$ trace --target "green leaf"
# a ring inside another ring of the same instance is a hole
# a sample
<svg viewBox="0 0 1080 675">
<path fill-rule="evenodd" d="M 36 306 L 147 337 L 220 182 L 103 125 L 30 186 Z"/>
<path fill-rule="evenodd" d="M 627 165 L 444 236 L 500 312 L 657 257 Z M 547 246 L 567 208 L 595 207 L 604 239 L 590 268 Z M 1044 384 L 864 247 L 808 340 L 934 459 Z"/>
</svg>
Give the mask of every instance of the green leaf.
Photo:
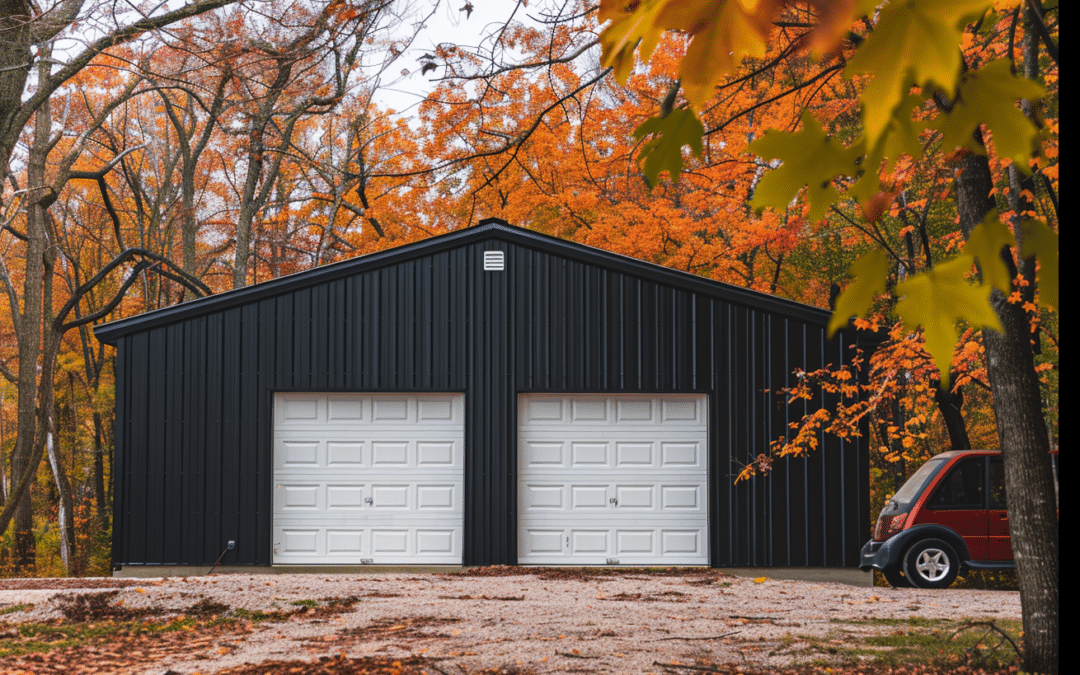
<svg viewBox="0 0 1080 675">
<path fill-rule="evenodd" d="M 678 181 L 683 165 L 682 146 L 689 145 L 695 157 L 702 158 L 704 128 L 695 113 L 688 109 L 676 109 L 664 117 L 657 116 L 650 118 L 635 130 L 634 137 L 639 141 L 650 135 L 654 137 L 643 145 L 638 161 L 650 186 L 655 185 L 661 172 L 666 170 L 674 181 Z"/>
<path fill-rule="evenodd" d="M 1012 279 L 1008 269 L 1001 257 L 1001 248 L 1015 246 L 1015 241 L 1007 226 L 998 219 L 997 210 L 992 210 L 987 216 L 985 220 L 973 229 L 963 249 L 963 254 L 979 259 L 984 281 L 1007 295 L 1012 291 Z"/>
<path fill-rule="evenodd" d="M 860 97 L 863 107 L 864 129 L 872 147 L 876 145 L 894 113 L 914 84 L 929 90 L 940 88 L 951 97 L 956 90 L 961 68 L 961 40 L 964 27 L 983 13 L 991 3 L 987 0 L 895 0 L 882 7 L 876 26 L 848 64 L 847 74 L 874 74 Z"/>
<path fill-rule="evenodd" d="M 964 278 L 971 269 L 973 260 L 969 255 L 961 255 L 937 265 L 930 271 L 912 277 L 897 286 L 896 293 L 905 296 L 895 306 L 907 329 L 913 330 L 921 325 L 924 330 L 926 348 L 942 375 L 942 379 L 946 380 L 955 346 L 959 336 L 956 326 L 957 320 L 963 320 L 973 327 L 990 327 L 1000 331 L 1000 323 L 989 303 L 990 285 L 973 285 Z"/>
<path fill-rule="evenodd" d="M 1039 262 L 1038 284 L 1040 304 L 1050 307 L 1056 310 L 1059 308 L 1058 299 L 1059 239 L 1058 234 L 1041 222 L 1030 220 L 1025 222 L 1022 227 L 1022 254 L 1024 258 L 1035 255 Z"/>
<path fill-rule="evenodd" d="M 1017 168 L 1025 172 L 1030 172 L 1028 160 L 1038 148 L 1038 129 L 1015 104 L 1018 99 L 1038 100 L 1044 94 L 1043 88 L 1035 82 L 1012 75 L 1009 60 L 1003 59 L 991 63 L 974 73 L 968 74 L 960 89 L 955 105 L 949 113 L 940 115 L 930 127 L 943 131 L 943 146 L 947 149 L 958 147 L 967 147 L 976 152 L 983 152 L 983 148 L 973 141 L 973 131 L 984 122 L 990 130 L 994 146 L 1000 157 L 1012 159 Z"/>
<path fill-rule="evenodd" d="M 830 338 L 839 329 L 846 326 L 851 316 L 862 316 L 871 306 L 876 298 L 885 293 L 888 269 L 886 255 L 883 250 L 877 250 L 860 257 L 849 269 L 854 278 L 837 299 L 835 308 L 828 326 L 828 334 Z"/>
<path fill-rule="evenodd" d="M 803 115 L 803 129 L 794 133 L 769 131 L 748 146 L 749 151 L 767 160 L 780 159 L 781 165 L 765 174 L 755 189 L 751 205 L 759 211 L 768 205 L 781 211 L 787 207 L 804 185 L 809 185 L 810 219 L 815 221 L 823 218 L 827 208 L 838 199 L 839 194 L 832 182 L 837 175 L 851 175 L 855 173 L 855 158 L 861 154 L 861 150 L 850 151 L 825 133 L 808 110 Z"/>
</svg>

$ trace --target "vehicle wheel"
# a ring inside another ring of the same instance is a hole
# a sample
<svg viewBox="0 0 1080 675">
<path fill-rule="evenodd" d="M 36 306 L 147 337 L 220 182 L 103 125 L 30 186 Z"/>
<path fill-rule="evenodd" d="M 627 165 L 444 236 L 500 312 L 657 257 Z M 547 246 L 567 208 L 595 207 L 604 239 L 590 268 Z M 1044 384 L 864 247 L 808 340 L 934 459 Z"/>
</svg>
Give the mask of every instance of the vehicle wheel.
<svg viewBox="0 0 1080 675">
<path fill-rule="evenodd" d="M 928 539 L 915 543 L 904 556 L 903 570 L 908 582 L 919 588 L 946 588 L 953 582 L 959 570 L 959 558 L 952 547 L 947 543 L 938 539 Z"/>
<path fill-rule="evenodd" d="M 895 588 L 908 588 L 912 587 L 912 583 L 910 581 L 902 572 L 898 567 L 892 567 L 882 570 L 882 572 L 885 578 L 890 585 Z"/>
</svg>

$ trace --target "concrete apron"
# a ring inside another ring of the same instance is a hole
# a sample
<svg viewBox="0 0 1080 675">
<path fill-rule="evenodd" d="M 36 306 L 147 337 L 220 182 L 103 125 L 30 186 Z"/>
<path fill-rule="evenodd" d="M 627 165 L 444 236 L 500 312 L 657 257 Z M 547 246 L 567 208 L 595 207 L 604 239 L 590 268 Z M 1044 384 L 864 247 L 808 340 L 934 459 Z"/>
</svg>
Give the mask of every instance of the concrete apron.
<svg viewBox="0 0 1080 675">
<path fill-rule="evenodd" d="M 323 574 L 379 574 L 398 573 L 415 574 L 438 573 L 458 573 L 467 569 L 462 566 L 447 565 L 443 566 L 383 566 L 377 565 L 345 566 L 242 566 L 220 565 L 213 569 L 213 574 L 302 574 L 306 573 Z M 754 578 L 764 577 L 774 580 L 789 580 L 826 583 L 838 583 L 855 586 L 873 586 L 873 575 L 855 568 L 833 568 L 770 567 L 766 568 L 714 568 L 735 576 Z M 128 565 L 113 571 L 113 578 L 152 578 L 208 575 L 212 566 L 189 566 L 175 565 L 157 566 Z M 616 568 L 627 571 L 634 569 L 628 566 Z"/>
</svg>

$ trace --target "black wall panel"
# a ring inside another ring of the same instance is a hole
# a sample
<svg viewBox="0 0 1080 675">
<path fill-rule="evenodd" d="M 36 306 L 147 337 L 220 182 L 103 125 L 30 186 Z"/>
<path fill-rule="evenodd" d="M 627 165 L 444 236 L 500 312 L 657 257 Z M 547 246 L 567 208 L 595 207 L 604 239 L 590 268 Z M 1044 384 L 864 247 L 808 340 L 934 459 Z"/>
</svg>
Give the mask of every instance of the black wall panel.
<svg viewBox="0 0 1080 675">
<path fill-rule="evenodd" d="M 116 564 L 211 564 L 232 539 L 238 543 L 222 564 L 268 565 L 271 561 L 272 400 L 274 391 L 463 391 L 466 406 L 465 565 L 516 562 L 516 427 L 518 394 L 534 392 L 705 393 L 709 395 L 711 559 L 714 566 L 854 566 L 868 528 L 868 449 L 857 439 L 844 443 L 823 437 L 819 453 L 779 460 L 770 476 L 733 485 L 737 473 L 812 408 L 800 402 L 788 405 L 778 390 L 791 383 L 795 368 L 811 370 L 845 358 L 843 341 L 824 339 L 825 313 L 770 300 L 757 307 L 746 292 L 728 294 L 722 285 L 651 275 L 608 254 L 562 255 L 557 247 L 538 245 L 504 227 L 500 233 L 380 265 L 358 265 L 349 273 L 254 296 L 252 300 L 107 337 L 118 346 L 114 558 Z M 506 251 L 505 272 L 482 271 L 484 250 Z"/>
</svg>

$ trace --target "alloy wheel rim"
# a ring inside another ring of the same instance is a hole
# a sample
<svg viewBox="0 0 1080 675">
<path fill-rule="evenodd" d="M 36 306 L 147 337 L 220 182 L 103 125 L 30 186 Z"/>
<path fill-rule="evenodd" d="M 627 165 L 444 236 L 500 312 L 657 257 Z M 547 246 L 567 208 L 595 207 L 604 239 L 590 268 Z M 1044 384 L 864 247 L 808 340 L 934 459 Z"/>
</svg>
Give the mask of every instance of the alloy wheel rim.
<svg viewBox="0 0 1080 675">
<path fill-rule="evenodd" d="M 916 564 L 916 569 L 922 577 L 930 581 L 937 581 L 944 577 L 949 572 L 950 566 L 949 558 L 943 550 L 930 548 L 923 551 L 919 554 Z"/>
</svg>

